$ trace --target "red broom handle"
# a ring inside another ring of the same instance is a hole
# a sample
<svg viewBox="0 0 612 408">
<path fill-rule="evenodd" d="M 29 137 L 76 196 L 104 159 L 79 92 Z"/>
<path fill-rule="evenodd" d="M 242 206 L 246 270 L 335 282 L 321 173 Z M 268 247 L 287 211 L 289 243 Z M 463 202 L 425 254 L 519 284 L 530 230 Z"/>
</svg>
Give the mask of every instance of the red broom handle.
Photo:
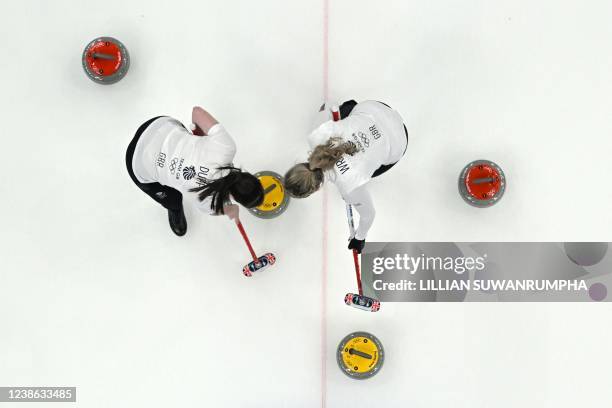
<svg viewBox="0 0 612 408">
<path fill-rule="evenodd" d="M 245 230 L 240 220 L 236 220 L 236 224 L 248 248 L 252 257 L 253 257 L 254 261 L 258 261 L 258 258 L 249 240 Z"/>
<path fill-rule="evenodd" d="M 339 109 L 338 107 L 334 105 L 331 109 L 333 121 L 338 121 L 340 120 L 340 116 Z"/>
<path fill-rule="evenodd" d="M 363 296 L 363 292 L 361 279 L 360 272 L 359 258 L 357 250 L 353 249 L 353 255 L 355 267 L 356 276 L 358 287 L 359 295 Z"/>
</svg>

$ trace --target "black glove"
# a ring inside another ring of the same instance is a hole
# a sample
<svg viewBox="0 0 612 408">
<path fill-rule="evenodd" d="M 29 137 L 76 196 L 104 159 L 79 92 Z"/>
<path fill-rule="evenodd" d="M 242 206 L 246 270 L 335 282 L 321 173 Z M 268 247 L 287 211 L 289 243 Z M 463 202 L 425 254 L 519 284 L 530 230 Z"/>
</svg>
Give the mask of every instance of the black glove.
<svg viewBox="0 0 612 408">
<path fill-rule="evenodd" d="M 363 240 L 359 240 L 355 238 L 352 238 L 349 243 L 348 248 L 348 249 L 353 250 L 353 249 L 357 251 L 360 255 L 365 245 L 365 239 Z"/>
</svg>

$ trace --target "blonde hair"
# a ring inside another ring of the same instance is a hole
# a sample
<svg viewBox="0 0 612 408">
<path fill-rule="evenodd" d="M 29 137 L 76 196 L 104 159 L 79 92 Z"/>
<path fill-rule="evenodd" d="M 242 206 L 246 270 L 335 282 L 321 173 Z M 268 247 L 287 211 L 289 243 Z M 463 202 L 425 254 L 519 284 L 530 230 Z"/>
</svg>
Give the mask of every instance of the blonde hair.
<svg viewBox="0 0 612 408">
<path fill-rule="evenodd" d="M 345 154 L 352 155 L 358 151 L 354 143 L 346 142 L 341 137 L 332 137 L 324 144 L 316 146 L 309 156 L 308 161 L 310 168 L 313 169 L 330 170 L 340 158 Z"/>
<path fill-rule="evenodd" d="M 284 181 L 287 190 L 289 194 L 297 198 L 303 198 L 310 195 L 319 189 L 324 180 L 323 171 L 332 169 L 336 162 L 345 154 L 351 155 L 355 154 L 358 150 L 354 144 L 345 141 L 339 137 L 332 137 L 324 144 L 316 146 L 309 156 L 307 163 L 300 163 L 295 165 L 286 173 Z"/>
</svg>

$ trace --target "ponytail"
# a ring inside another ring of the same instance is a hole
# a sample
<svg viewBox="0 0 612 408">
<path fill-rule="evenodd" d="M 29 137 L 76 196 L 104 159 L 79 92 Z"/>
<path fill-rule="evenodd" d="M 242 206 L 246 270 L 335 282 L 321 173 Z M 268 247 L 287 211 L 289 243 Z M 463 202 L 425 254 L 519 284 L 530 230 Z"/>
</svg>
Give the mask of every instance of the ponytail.
<svg viewBox="0 0 612 408">
<path fill-rule="evenodd" d="M 345 154 L 351 155 L 355 154 L 358 150 L 354 144 L 350 142 L 345 142 L 341 137 L 332 137 L 324 144 L 316 146 L 308 158 L 308 164 L 310 169 L 315 170 L 320 169 L 324 171 L 333 168 L 334 164 Z"/>
<path fill-rule="evenodd" d="M 324 171 L 332 169 L 336 162 L 344 155 L 353 155 L 358 151 L 357 147 L 351 142 L 345 142 L 341 137 L 332 137 L 324 144 L 316 146 L 310 155 L 307 163 L 299 163 L 290 168 L 285 175 L 285 187 L 291 196 L 298 198 L 303 198 L 307 197 L 319 189 L 324 181 Z"/>
<path fill-rule="evenodd" d="M 211 210 L 218 215 L 224 214 L 223 208 L 230 200 L 230 193 L 236 201 L 248 208 L 251 208 L 260 205 L 263 201 L 264 195 L 263 188 L 259 180 L 253 175 L 232 166 L 219 167 L 218 170 L 229 170 L 229 174 L 221 178 L 209 181 L 201 186 L 190 189 L 189 192 L 198 192 L 198 198 L 201 202 L 210 197 L 211 199 Z"/>
</svg>

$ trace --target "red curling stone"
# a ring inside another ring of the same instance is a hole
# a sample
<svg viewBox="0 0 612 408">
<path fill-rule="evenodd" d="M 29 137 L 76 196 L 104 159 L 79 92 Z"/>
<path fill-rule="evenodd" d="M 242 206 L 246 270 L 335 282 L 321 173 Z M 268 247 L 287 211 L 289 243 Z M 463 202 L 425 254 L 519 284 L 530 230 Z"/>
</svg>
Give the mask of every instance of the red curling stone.
<svg viewBox="0 0 612 408">
<path fill-rule="evenodd" d="M 111 84 L 117 82 L 125 76 L 129 67 L 129 55 L 124 45 L 117 39 L 110 37 L 99 37 L 90 42 L 85 48 L 82 59 L 83 67 L 88 77 L 95 82 L 101 84 Z"/>
<path fill-rule="evenodd" d="M 504 194 L 506 185 L 506 181 L 504 173 L 498 165 L 488 160 L 477 160 L 468 164 L 462 171 L 459 178 L 459 190 L 462 197 L 468 204 L 480 208 L 490 207 L 498 202 Z"/>
</svg>

